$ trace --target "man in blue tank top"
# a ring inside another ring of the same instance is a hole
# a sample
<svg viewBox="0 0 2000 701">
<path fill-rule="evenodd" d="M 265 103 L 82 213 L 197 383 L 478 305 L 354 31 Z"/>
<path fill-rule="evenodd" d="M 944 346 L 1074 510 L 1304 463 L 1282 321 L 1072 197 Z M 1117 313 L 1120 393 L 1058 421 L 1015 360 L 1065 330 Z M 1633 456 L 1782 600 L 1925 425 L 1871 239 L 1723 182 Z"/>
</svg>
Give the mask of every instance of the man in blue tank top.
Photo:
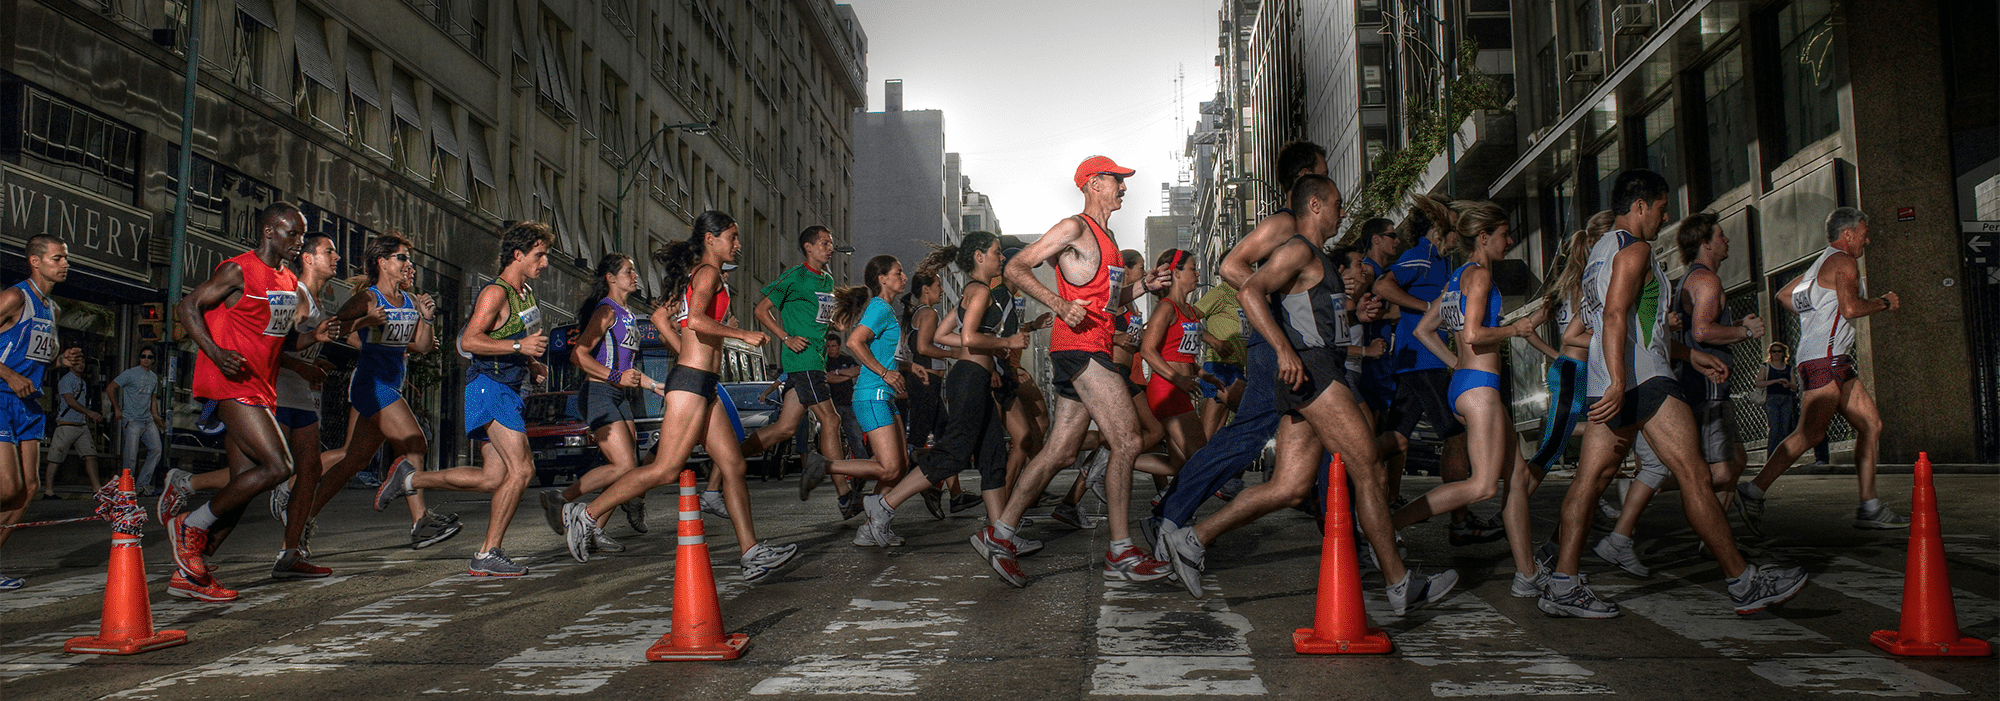
<svg viewBox="0 0 2000 701">
<path fill-rule="evenodd" d="M 0 392 L 0 526 L 19 523 L 37 486 L 36 471 L 40 443 L 44 436 L 45 420 L 39 404 L 46 367 L 57 356 L 56 304 L 47 296 L 54 285 L 66 280 L 69 268 L 67 245 L 54 236 L 43 234 L 30 237 L 24 246 L 30 274 L 26 280 L 0 291 L 0 380 L 5 380 L 8 391 Z M 0 590 L 20 589 L 25 580 L 0 575 Z M 4 544 L 14 529 L 0 528 L 0 546 Z"/>
</svg>

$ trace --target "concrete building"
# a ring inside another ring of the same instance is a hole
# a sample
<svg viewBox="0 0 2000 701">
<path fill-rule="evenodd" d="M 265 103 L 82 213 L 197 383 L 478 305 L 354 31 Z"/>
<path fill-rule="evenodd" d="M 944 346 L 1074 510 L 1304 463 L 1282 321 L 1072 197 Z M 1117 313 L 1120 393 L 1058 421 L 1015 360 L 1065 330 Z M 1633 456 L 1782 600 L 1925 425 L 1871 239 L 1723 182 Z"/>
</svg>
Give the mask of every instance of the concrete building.
<svg viewBox="0 0 2000 701">
<path fill-rule="evenodd" d="M 850 113 L 864 102 L 866 38 L 850 10 L 825 0 L 456 2 L 213 0 L 202 3 L 190 227 L 183 268 L 187 287 L 203 281 L 218 262 L 251 246 L 251 212 L 278 200 L 297 202 L 314 230 L 334 236 L 348 274 L 358 273 L 363 245 L 378 232 L 399 231 L 414 240 L 419 288 L 439 295 L 441 329 L 457 329 L 477 288 L 494 273 L 500 227 L 512 220 L 547 220 L 560 234 L 553 263 L 536 286 L 551 325 L 566 323 L 596 258 L 623 251 L 641 260 L 649 293 L 660 291 L 648 251 L 687 234 L 694 215 L 713 207 L 741 221 L 745 257 L 732 279 L 739 311 L 757 303 L 756 291 L 797 258 L 793 235 L 807 225 L 826 224 L 844 241 L 850 228 Z M 187 33 L 186 3 L 130 0 L 0 0 L 9 31 L 0 61 L 0 171 L 9 277 L 19 279 L 19 246 L 30 235 L 49 231 L 71 241 L 77 273 L 55 292 L 78 317 L 64 322 L 63 342 L 105 360 L 97 375 L 131 366 L 133 317 L 166 288 Z M 442 352 L 414 359 L 422 414 L 448 427 L 458 419 L 457 362 Z M 441 456 L 464 458 L 457 431 L 438 431 Z M 663 126 L 712 121 L 707 134 L 663 132 Z M 183 408 L 192 350 L 179 353 Z"/>
<path fill-rule="evenodd" d="M 885 82 L 885 103 L 881 111 L 851 114 L 856 145 L 853 175 L 854 191 L 854 256 L 861 261 L 878 254 L 894 255 L 911 269 L 932 250 L 925 244 L 951 245 L 960 233 L 957 212 L 961 205 L 957 155 L 945 151 L 945 117 L 940 110 L 903 110 L 903 87 L 900 79 Z M 862 272 L 859 263 L 852 270 L 853 276 Z"/>
<path fill-rule="evenodd" d="M 996 213 L 988 196 L 973 189 L 969 175 L 960 178 L 960 206 L 959 210 L 960 232 L 985 231 L 1000 235 L 1004 234 Z"/>
</svg>

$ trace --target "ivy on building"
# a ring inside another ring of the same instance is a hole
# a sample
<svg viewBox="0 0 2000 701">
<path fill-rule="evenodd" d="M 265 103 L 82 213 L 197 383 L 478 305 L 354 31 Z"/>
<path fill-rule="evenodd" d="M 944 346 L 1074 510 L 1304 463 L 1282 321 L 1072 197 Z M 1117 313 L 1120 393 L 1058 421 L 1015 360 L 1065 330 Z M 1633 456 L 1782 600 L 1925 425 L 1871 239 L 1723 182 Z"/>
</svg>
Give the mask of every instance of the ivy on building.
<svg viewBox="0 0 2000 701">
<path fill-rule="evenodd" d="M 1411 97 L 1405 108 L 1405 123 L 1409 144 L 1405 149 L 1384 151 L 1371 167 L 1371 177 L 1347 212 L 1351 238 L 1361 223 L 1393 211 L 1411 194 L 1432 160 L 1445 151 L 1447 143 L 1462 123 L 1476 111 L 1502 108 L 1499 82 L 1477 69 L 1476 64 L 1478 46 L 1467 40 L 1460 44 L 1456 61 L 1459 71 L 1455 78 L 1443 82 L 1442 95 L 1419 95 Z"/>
</svg>

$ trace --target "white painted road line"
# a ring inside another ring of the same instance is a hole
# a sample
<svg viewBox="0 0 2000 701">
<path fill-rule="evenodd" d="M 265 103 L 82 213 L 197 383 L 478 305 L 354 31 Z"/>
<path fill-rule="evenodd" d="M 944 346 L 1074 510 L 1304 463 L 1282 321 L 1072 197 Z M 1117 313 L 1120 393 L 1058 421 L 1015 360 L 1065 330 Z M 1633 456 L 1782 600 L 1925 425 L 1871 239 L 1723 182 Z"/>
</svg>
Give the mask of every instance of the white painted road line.
<svg viewBox="0 0 2000 701">
<path fill-rule="evenodd" d="M 1904 586 L 1904 573 L 1841 556 L 1826 558 L 1827 570 L 1812 574 L 1811 583 L 1878 606 L 1899 615 L 1885 618 L 1879 628 L 1892 629 L 1898 625 Z M 1970 628 L 2000 619 L 2000 601 L 1954 587 L 1953 598 L 1960 629 Z M 1797 549 L 1788 550 L 1770 549 L 1766 553 L 1782 553 L 1782 557 L 1797 562 L 1806 562 L 1825 557 L 1824 553 Z M 2000 640 L 2000 637 L 1988 637 L 1989 641 Z"/>
<path fill-rule="evenodd" d="M 1773 683 L 1792 690 L 1884 696 L 1963 695 L 1966 690 L 1912 669 L 1895 660 L 1844 644 L 1794 622 L 1767 614 L 1746 617 L 1735 615 L 1729 595 L 1683 580 L 1679 586 L 1634 597 L 1620 595 L 1639 586 L 1607 583 L 1590 584 L 1599 596 L 1618 604 L 1626 612 L 1639 615 L 1729 659 L 1747 664 L 1751 671 Z"/>
<path fill-rule="evenodd" d="M 103 571 L 90 573 L 45 583 L 36 583 L 0 598 L 0 614 L 8 613 L 58 603 L 82 596 L 92 596 L 101 597 L 105 589 L 107 577 Z M 165 579 L 167 574 L 152 574 L 147 577 L 149 583 Z"/>
<path fill-rule="evenodd" d="M 1247 636 L 1254 629 L 1246 617 L 1230 611 L 1212 575 L 1204 575 L 1204 585 L 1217 595 L 1197 602 L 1184 596 L 1177 584 L 1163 581 L 1149 583 L 1105 582 L 1096 638 L 1098 662 L 1091 676 L 1091 694 L 1124 696 L 1261 695 L 1268 693 L 1262 679 L 1256 675 Z"/>
<path fill-rule="evenodd" d="M 1557 651 L 1537 645 L 1516 622 L 1471 592 L 1460 591 L 1433 605 L 1410 615 L 1429 617 L 1423 624 L 1391 635 L 1397 657 L 1431 669 L 1429 674 L 1451 676 L 1431 682 L 1431 693 L 1439 698 L 1541 695 L 1615 694 L 1611 687 L 1592 681 L 1596 673 Z M 1363 591 L 1371 620 L 1378 624 L 1401 619 L 1393 614 L 1382 589 L 1370 588 Z M 1496 649 L 1489 651 L 1467 646 L 1473 642 Z M 1511 576 L 1511 567 L 1504 569 L 1503 576 Z"/>
<path fill-rule="evenodd" d="M 948 602 L 935 597 L 920 597 L 901 600 L 885 597 L 897 591 L 942 585 L 942 579 L 907 580 L 896 577 L 897 566 L 887 566 L 870 584 L 883 599 L 852 598 L 843 618 L 829 622 L 820 632 L 827 637 L 822 646 L 840 650 L 873 650 L 886 641 L 907 646 L 900 649 L 876 652 L 835 654 L 819 653 L 796 656 L 777 673 L 753 685 L 750 695 L 821 694 L 915 695 L 922 691 L 922 672 L 944 663 L 943 645 L 956 639 L 965 620 L 958 612 L 975 601 Z"/>
</svg>

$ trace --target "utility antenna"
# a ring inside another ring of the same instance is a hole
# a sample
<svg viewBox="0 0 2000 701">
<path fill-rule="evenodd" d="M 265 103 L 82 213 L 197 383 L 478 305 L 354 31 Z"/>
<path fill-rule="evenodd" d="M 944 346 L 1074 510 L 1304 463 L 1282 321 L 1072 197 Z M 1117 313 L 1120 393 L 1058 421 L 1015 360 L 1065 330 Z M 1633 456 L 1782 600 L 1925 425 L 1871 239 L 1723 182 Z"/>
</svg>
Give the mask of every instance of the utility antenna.
<svg viewBox="0 0 2000 701">
<path fill-rule="evenodd" d="M 1176 165 L 1177 184 L 1186 185 L 1192 183 L 1192 158 L 1186 146 L 1188 135 L 1185 118 L 1186 109 L 1185 86 L 1185 68 L 1183 62 L 1177 65 L 1173 99 L 1175 133 L 1183 138 L 1182 148 L 1170 153 Z"/>
</svg>

